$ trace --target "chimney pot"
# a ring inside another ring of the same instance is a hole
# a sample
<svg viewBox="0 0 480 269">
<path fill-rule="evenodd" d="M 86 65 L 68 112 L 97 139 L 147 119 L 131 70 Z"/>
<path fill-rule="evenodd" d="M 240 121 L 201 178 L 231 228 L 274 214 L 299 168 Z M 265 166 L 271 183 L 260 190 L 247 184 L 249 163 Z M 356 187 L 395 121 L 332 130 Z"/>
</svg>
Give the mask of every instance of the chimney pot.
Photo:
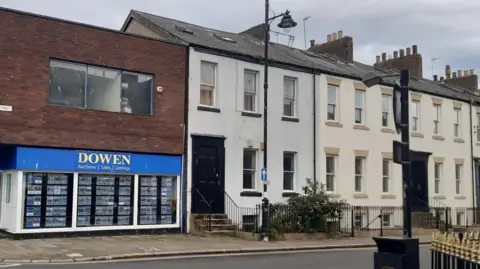
<svg viewBox="0 0 480 269">
<path fill-rule="evenodd" d="M 331 42 L 332 40 L 332 36 L 333 35 L 329 34 L 327 36 L 327 42 Z"/>
<path fill-rule="evenodd" d="M 386 61 L 386 53 L 382 53 L 382 62 Z"/>
<path fill-rule="evenodd" d="M 380 63 L 381 61 L 381 57 L 382 56 L 378 55 L 376 57 L 376 63 Z"/>
<path fill-rule="evenodd" d="M 313 39 L 311 40 L 310 41 L 310 46 L 313 47 L 315 46 L 315 40 Z"/>
<path fill-rule="evenodd" d="M 457 75 L 458 77 L 462 77 L 462 70 L 457 70 Z"/>
<path fill-rule="evenodd" d="M 332 33 L 332 41 L 333 41 L 337 40 L 337 33 Z"/>
<path fill-rule="evenodd" d="M 452 78 L 456 78 L 457 76 L 456 72 L 452 72 Z"/>
<path fill-rule="evenodd" d="M 338 39 L 344 38 L 343 37 L 343 32 L 344 31 L 340 30 L 338 32 Z"/>
<path fill-rule="evenodd" d="M 407 49 L 406 47 L 407 56 L 410 56 L 411 54 L 411 49 L 409 46 Z"/>
<path fill-rule="evenodd" d="M 469 76 L 469 71 L 468 70 L 464 70 L 463 73 L 464 76 Z"/>
<path fill-rule="evenodd" d="M 414 55 L 417 54 L 417 45 L 413 45 L 412 48 L 412 52 Z"/>
<path fill-rule="evenodd" d="M 474 69 L 470 69 L 469 72 L 470 75 L 474 75 Z"/>
<path fill-rule="evenodd" d="M 404 57 L 405 56 L 405 52 L 404 49 L 400 49 L 400 58 Z"/>
<path fill-rule="evenodd" d="M 397 59 L 398 57 L 398 51 L 394 51 L 393 54 L 394 59 Z"/>
<path fill-rule="evenodd" d="M 433 76 L 434 81 L 437 81 L 438 80 L 438 76 L 436 75 Z"/>
</svg>

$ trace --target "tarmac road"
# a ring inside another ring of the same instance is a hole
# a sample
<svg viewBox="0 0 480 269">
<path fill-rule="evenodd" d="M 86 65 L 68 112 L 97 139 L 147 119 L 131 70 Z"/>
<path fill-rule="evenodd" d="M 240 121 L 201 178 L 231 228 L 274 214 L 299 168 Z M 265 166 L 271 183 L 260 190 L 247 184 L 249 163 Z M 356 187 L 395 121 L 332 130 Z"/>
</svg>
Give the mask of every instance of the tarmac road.
<svg viewBox="0 0 480 269">
<path fill-rule="evenodd" d="M 373 255 L 374 249 L 353 249 L 349 250 L 315 251 L 313 252 L 286 252 L 270 254 L 214 256 L 170 259 L 154 260 L 145 260 L 97 263 L 56 265 L 52 264 L 44 265 L 22 265 L 6 267 L 16 269 L 82 269 L 86 268 L 93 269 L 129 269 L 133 268 L 142 269 L 156 269 L 160 268 L 177 269 L 243 269 L 247 268 L 252 269 L 350 269 L 373 269 Z M 421 261 L 421 269 L 430 269 L 430 252 L 427 246 L 422 246 L 420 251 Z M 0 265 L 1 268 L 9 265 Z"/>
</svg>

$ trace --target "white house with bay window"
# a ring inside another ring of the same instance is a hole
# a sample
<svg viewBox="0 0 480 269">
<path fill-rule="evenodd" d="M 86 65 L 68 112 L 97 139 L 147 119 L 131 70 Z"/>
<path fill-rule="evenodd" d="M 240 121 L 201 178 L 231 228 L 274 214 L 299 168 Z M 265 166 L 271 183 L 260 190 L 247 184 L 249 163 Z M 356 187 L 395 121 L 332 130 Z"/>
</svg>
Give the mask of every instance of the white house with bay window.
<svg viewBox="0 0 480 269">
<path fill-rule="evenodd" d="M 402 206 L 402 167 L 393 163 L 392 141 L 401 137 L 395 131 L 392 112 L 392 88 L 386 84 L 368 88 L 360 80 L 367 71 L 387 72 L 352 61 L 347 63 L 331 55 L 308 52 L 277 44 L 270 44 L 272 64 L 269 69 L 267 159 L 268 175 L 268 197 L 272 203 L 283 201 L 294 193 L 301 193 L 307 178 L 315 179 L 323 184 L 330 197 L 345 200 L 352 205 L 365 206 Z M 239 34 L 223 32 L 133 10 L 121 30 L 189 45 L 189 53 L 187 147 L 187 214 L 207 213 L 225 213 L 231 203 L 238 207 L 252 208 L 261 203 L 263 188 L 260 173 L 263 163 L 264 146 L 263 135 L 263 42 L 246 32 Z M 420 210 L 434 206 L 448 206 L 455 209 L 457 223 L 471 220 L 467 208 L 477 207 L 474 177 L 477 173 L 472 161 L 480 157 L 480 107 L 472 106 L 480 101 L 477 95 L 439 82 L 423 79 L 411 79 L 411 137 L 414 208 Z M 369 218 L 357 213 L 355 223 L 363 223 Z M 391 225 L 391 212 L 385 212 L 384 223 Z"/>
</svg>

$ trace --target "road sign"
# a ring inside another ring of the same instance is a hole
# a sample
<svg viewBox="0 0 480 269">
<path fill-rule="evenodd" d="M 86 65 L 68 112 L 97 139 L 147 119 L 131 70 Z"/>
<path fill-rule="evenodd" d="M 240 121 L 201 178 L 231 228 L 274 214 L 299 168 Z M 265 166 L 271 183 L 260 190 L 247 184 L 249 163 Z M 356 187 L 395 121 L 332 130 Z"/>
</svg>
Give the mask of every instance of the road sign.
<svg viewBox="0 0 480 269">
<path fill-rule="evenodd" d="M 401 98 L 402 94 L 405 94 L 400 85 L 400 81 L 398 80 L 397 79 L 393 88 L 393 98 L 392 102 L 393 108 L 394 123 L 397 134 L 401 134 L 401 124 L 402 118 L 401 120 L 402 113 Z M 408 95 L 408 91 L 406 94 Z"/>
<path fill-rule="evenodd" d="M 262 168 L 261 173 L 261 180 L 265 182 L 267 181 L 267 172 L 266 168 Z"/>
</svg>

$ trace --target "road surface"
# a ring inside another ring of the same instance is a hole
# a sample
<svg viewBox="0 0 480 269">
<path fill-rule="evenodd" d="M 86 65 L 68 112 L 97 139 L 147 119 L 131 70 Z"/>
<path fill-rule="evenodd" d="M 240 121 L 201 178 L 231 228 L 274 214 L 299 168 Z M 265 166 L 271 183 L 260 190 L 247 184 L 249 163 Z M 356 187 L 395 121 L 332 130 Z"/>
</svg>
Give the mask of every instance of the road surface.
<svg viewBox="0 0 480 269">
<path fill-rule="evenodd" d="M 345 250 L 305 252 L 270 254 L 225 256 L 184 258 L 165 260 L 145 260 L 116 262 L 63 265 L 26 265 L 7 267 L 14 269 L 82 269 L 86 268 L 93 269 L 156 269 L 160 268 L 177 269 L 242 269 L 307 269 L 373 269 L 373 255 L 374 249 L 359 249 L 355 250 Z M 430 269 L 430 253 L 427 246 L 422 246 L 420 251 L 421 259 L 421 269 Z"/>
</svg>

